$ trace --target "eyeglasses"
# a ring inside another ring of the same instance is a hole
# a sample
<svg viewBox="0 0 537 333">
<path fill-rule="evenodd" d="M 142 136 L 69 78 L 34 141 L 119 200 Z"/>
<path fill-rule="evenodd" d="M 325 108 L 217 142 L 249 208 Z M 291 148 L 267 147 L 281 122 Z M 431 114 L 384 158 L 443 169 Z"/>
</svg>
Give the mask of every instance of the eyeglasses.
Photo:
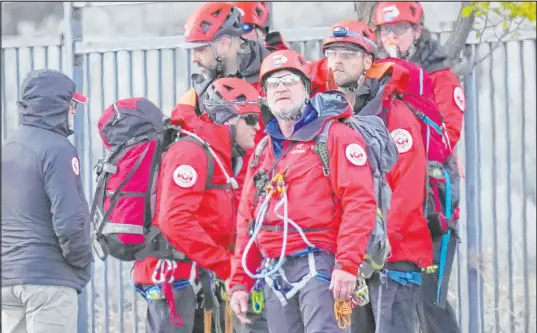
<svg viewBox="0 0 537 333">
<path fill-rule="evenodd" d="M 327 49 L 324 53 L 326 58 L 335 58 L 339 56 L 342 59 L 348 60 L 349 59 L 357 57 L 363 54 L 363 52 L 358 51 L 342 50 Z"/>
<path fill-rule="evenodd" d="M 240 115 L 240 118 L 243 119 L 248 126 L 254 126 L 258 124 L 259 120 L 259 115 L 255 114 L 247 114 L 243 115 Z"/>
<path fill-rule="evenodd" d="M 333 28 L 332 35 L 337 38 L 342 38 L 347 36 L 354 37 L 364 40 L 367 43 L 372 46 L 373 50 L 377 49 L 376 48 L 376 44 L 373 41 L 359 33 L 355 32 L 351 32 L 348 28 L 339 26 L 337 26 Z"/>
<path fill-rule="evenodd" d="M 287 74 L 287 75 L 280 77 L 270 77 L 266 79 L 265 86 L 266 89 L 270 89 L 268 88 L 274 89 L 278 87 L 280 83 L 282 83 L 287 87 L 291 86 L 301 81 L 300 77 L 296 75 L 292 74 Z"/>
<path fill-rule="evenodd" d="M 380 35 L 384 37 L 388 36 L 392 31 L 396 37 L 400 36 L 409 30 L 412 26 L 410 23 L 406 22 L 397 22 L 399 23 L 386 24 L 379 27 L 380 31 Z"/>
</svg>

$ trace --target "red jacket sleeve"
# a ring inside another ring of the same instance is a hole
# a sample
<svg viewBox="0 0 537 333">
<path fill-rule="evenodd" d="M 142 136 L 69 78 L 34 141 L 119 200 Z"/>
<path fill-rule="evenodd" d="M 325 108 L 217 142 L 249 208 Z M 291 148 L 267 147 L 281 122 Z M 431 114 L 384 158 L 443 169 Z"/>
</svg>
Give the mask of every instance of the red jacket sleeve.
<svg viewBox="0 0 537 333">
<path fill-rule="evenodd" d="M 370 234 L 375 226 L 377 205 L 375 197 L 373 180 L 366 150 L 365 140 L 355 131 L 340 123 L 334 123 L 331 127 L 329 133 L 328 147 L 330 154 L 329 169 L 333 170 L 331 178 L 333 187 L 341 203 L 342 209 L 342 217 L 337 238 L 336 267 L 356 275 L 365 255 Z"/>
<path fill-rule="evenodd" d="M 432 76 L 434 85 L 435 98 L 444 120 L 451 147 L 454 149 L 460 138 L 463 124 L 464 113 L 466 106 L 464 91 L 456 75 L 449 70 L 443 70 L 434 73 Z"/>
<path fill-rule="evenodd" d="M 197 215 L 205 191 L 208 163 L 202 148 L 195 143 L 185 141 L 173 145 L 164 156 L 160 174 L 159 213 L 159 225 L 163 234 L 176 249 L 184 253 L 191 259 L 203 267 L 214 272 L 222 279 L 227 279 L 230 274 L 230 255 L 224 247 L 217 245 L 201 226 Z"/>
<path fill-rule="evenodd" d="M 238 210 L 237 223 L 237 235 L 235 251 L 232 261 L 232 269 L 230 287 L 232 289 L 244 289 L 249 292 L 253 286 L 254 280 L 249 277 L 244 270 L 242 264 L 242 256 L 246 246 L 250 238 L 248 225 L 250 221 L 254 219 L 254 210 L 253 203 L 256 191 L 253 179 L 255 170 L 250 167 L 248 161 L 248 170 L 246 174 L 246 180 L 244 185 Z M 246 258 L 248 269 L 254 274 L 262 262 L 263 258 L 255 242 L 250 249 Z"/>
<path fill-rule="evenodd" d="M 418 209 L 422 210 L 425 192 L 426 164 L 424 144 L 421 135 L 421 127 L 417 119 L 412 112 L 401 101 L 397 100 L 393 102 L 387 118 L 387 127 L 397 147 L 399 154 L 398 161 L 387 176 L 387 180 L 392 190 L 392 196 L 389 210 L 387 216 L 389 223 L 390 234 L 397 235 L 402 228 L 405 228 L 406 221 L 409 221 L 409 216 Z"/>
</svg>

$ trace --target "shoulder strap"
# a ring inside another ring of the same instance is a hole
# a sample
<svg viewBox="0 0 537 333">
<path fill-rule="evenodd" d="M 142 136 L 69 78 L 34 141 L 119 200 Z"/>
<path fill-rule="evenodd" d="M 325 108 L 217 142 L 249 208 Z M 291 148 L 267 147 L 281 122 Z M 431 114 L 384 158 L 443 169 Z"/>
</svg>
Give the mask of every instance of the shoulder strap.
<svg viewBox="0 0 537 333">
<path fill-rule="evenodd" d="M 204 143 L 199 141 L 197 138 L 188 135 L 181 138 L 180 141 L 187 141 L 195 143 L 199 145 L 203 150 L 205 154 L 207 159 L 208 167 L 206 181 L 205 190 L 212 189 L 228 189 L 232 187 L 230 184 L 219 185 L 213 184 L 214 168 L 215 170 L 214 163 L 214 159 L 208 148 Z"/>
<path fill-rule="evenodd" d="M 329 154 L 327 144 L 329 129 L 334 120 L 328 120 L 324 125 L 322 130 L 315 138 L 316 147 L 315 151 L 320 158 L 322 164 L 323 170 L 324 175 L 328 177 L 330 173 L 329 170 Z"/>
</svg>

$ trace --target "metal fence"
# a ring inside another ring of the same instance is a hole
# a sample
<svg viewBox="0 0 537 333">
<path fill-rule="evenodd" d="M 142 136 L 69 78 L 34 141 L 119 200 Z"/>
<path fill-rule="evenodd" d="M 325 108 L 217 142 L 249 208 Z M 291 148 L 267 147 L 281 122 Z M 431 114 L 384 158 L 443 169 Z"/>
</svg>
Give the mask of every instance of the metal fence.
<svg viewBox="0 0 537 333">
<path fill-rule="evenodd" d="M 464 81 L 467 99 L 464 134 L 457 150 L 465 168 L 461 225 L 461 241 L 451 278 L 449 298 L 457 314 L 463 332 L 535 332 L 536 290 L 535 260 L 536 256 L 535 222 L 536 217 L 535 194 L 535 136 L 536 42 L 533 37 L 505 43 L 494 49 L 494 43 L 470 41 L 466 49 L 477 58 L 490 54 Z M 59 38 L 2 39 L 2 142 L 18 125 L 16 102 L 23 77 L 32 69 L 47 67 L 60 70 L 71 76 L 89 100 L 83 111 L 75 115 L 75 134 L 72 139 L 80 154 L 81 170 L 87 197 L 91 200 L 95 182 L 91 167 L 105 152 L 97 131 L 97 120 L 102 111 L 115 100 L 132 96 L 145 96 L 169 114 L 179 96 L 190 87 L 191 64 L 189 50 L 183 48 L 183 36 L 127 39 L 102 42 L 87 42 L 83 40 L 80 20 L 82 8 L 65 3 L 64 7 L 68 30 Z M 79 299 L 79 332 L 145 332 L 145 301 L 134 292 L 130 280 L 131 264 L 110 258 L 103 262 L 96 261 L 91 282 Z M 320 43 L 327 28 L 281 31 L 293 47 L 311 60 L 321 57 Z M 437 33 L 439 41 L 447 39 L 448 33 Z"/>
</svg>

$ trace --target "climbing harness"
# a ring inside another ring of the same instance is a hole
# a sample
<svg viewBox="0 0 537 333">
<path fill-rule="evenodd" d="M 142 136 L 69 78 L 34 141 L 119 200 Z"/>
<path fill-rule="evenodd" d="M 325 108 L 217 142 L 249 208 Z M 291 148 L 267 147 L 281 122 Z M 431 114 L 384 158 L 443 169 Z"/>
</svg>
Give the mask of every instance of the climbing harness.
<svg viewBox="0 0 537 333">
<path fill-rule="evenodd" d="M 131 269 L 131 282 L 136 291 L 147 300 L 148 304 L 154 301 L 165 300 L 169 307 L 170 311 L 170 320 L 174 326 L 181 326 L 183 322 L 182 318 L 176 311 L 175 299 L 173 293 L 174 290 L 180 290 L 190 286 L 194 289 L 196 295 L 200 288 L 197 286 L 195 281 L 196 277 L 196 263 L 192 261 L 192 264 L 189 279 L 187 280 L 174 281 L 174 276 L 177 266 L 177 262 L 173 260 L 160 259 L 157 263 L 152 274 L 152 281 L 154 285 L 144 289 L 135 285 L 132 278 L 133 269 Z"/>
<path fill-rule="evenodd" d="M 316 278 L 326 282 L 330 281 L 329 277 L 317 272 L 315 265 L 315 259 L 314 254 L 321 251 L 312 244 L 306 237 L 303 229 L 296 223 L 288 217 L 288 208 L 287 185 L 285 181 L 286 170 L 275 175 L 265 188 L 265 196 L 257 214 L 251 237 L 246 246 L 242 256 L 242 266 L 248 276 L 254 279 L 263 279 L 266 284 L 271 287 L 283 306 L 287 305 L 287 300 L 294 296 L 311 279 Z M 255 274 L 250 271 L 246 264 L 246 259 L 251 247 L 254 243 L 259 232 L 262 228 L 269 207 L 269 203 L 272 198 L 278 196 L 279 200 L 276 204 L 273 211 L 278 218 L 283 221 L 283 241 L 280 256 L 276 262 L 276 258 L 265 258 L 264 264 L 260 272 Z M 300 235 L 303 240 L 307 245 L 306 249 L 290 255 L 290 257 L 295 257 L 308 256 L 309 273 L 304 276 L 297 282 L 290 282 L 282 268 L 285 261 L 289 228 L 290 224 Z M 260 312 L 260 289 L 255 295 L 258 308 Z M 281 279 L 292 288 L 283 288 L 280 284 Z M 283 207 L 283 217 L 278 211 Z"/>
</svg>

